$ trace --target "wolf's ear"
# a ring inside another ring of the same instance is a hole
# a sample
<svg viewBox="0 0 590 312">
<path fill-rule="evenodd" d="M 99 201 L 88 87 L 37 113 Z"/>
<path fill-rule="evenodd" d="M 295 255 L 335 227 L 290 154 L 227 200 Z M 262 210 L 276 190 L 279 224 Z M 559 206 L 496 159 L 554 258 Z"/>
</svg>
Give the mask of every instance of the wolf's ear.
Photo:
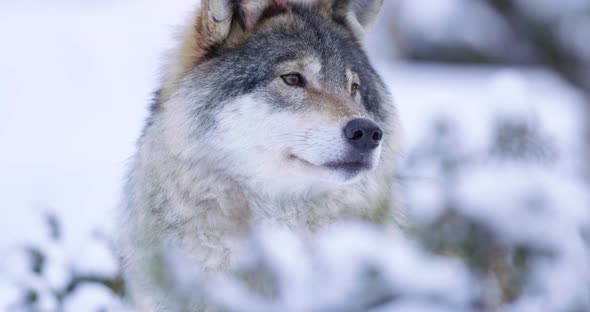
<svg viewBox="0 0 590 312">
<path fill-rule="evenodd" d="M 238 27 L 243 31 L 249 30 L 256 25 L 265 12 L 272 11 L 282 11 L 288 8 L 287 0 L 202 0 L 202 13 L 206 12 L 207 16 L 208 31 L 214 30 L 213 33 L 206 34 L 215 36 L 214 41 L 222 41 L 229 37 L 231 31 Z"/>
<path fill-rule="evenodd" d="M 164 73 L 164 85 L 161 96 L 165 101 L 176 89 L 181 78 L 197 64 L 205 60 L 208 54 L 212 52 L 217 47 L 224 45 L 230 46 L 239 44 L 247 37 L 247 33 L 257 24 L 264 15 L 278 14 L 289 10 L 288 0 L 201 0 L 201 5 L 196 15 L 191 17 L 192 21 L 186 29 L 179 33 L 180 47 L 177 54 L 173 55 Z"/>
<path fill-rule="evenodd" d="M 383 0 L 332 0 L 324 3 L 325 0 L 319 0 L 322 6 L 326 5 L 331 6 L 332 15 L 337 19 L 346 22 L 347 24 L 352 30 L 355 35 L 360 41 L 364 40 L 367 31 L 376 19 L 379 12 L 383 4 Z"/>
</svg>

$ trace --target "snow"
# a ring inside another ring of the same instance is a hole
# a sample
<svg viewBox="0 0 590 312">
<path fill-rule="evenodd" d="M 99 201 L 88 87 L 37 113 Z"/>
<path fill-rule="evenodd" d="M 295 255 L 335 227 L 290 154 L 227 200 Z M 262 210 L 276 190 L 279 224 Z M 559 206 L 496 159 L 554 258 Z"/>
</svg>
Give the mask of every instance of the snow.
<svg viewBox="0 0 590 312">
<path fill-rule="evenodd" d="M 134 144 L 145 117 L 150 94 L 157 86 L 159 61 L 162 51 L 171 46 L 173 27 L 192 5 L 189 1 L 175 1 L 175 5 L 157 5 L 158 1 L 77 2 L 71 1 L 21 1 L 0 3 L 0 36 L 3 40 L 0 62 L 0 183 L 4 208 L 10 217 L 0 218 L 0 253 L 12 253 L 20 244 L 33 244 L 49 252 L 48 277 L 54 285 L 62 284 L 69 276 L 69 265 L 73 263 L 81 271 L 95 270 L 103 273 L 115 270 L 115 259 L 104 250 L 99 250 L 104 243 L 94 239 L 95 231 L 111 233 L 126 161 L 134 152 Z M 64 240 L 58 247 L 47 241 L 47 232 L 41 212 L 53 211 L 61 222 Z M 13 283 L 0 276 L 0 287 Z M 0 301 L 0 307 L 15 300 Z M 10 267 L 0 271 L 3 276 Z"/>
<path fill-rule="evenodd" d="M 194 8 L 194 0 L 182 0 L 164 4 L 160 1 L 25 1 L 0 3 L 0 125 L 0 187 L 7 217 L 0 219 L 0 310 L 7 310 L 21 299 L 23 285 L 39 290 L 41 310 L 54 310 L 57 305 L 49 290 L 63 286 L 74 273 L 114 275 L 119 267 L 109 242 L 126 164 L 145 118 L 148 102 L 158 83 L 158 68 L 163 52 L 172 47 L 174 27 Z M 403 153 L 400 176 L 405 203 L 415 219 L 427 223 L 442 215 L 451 200 L 462 213 L 494 229 L 508 244 L 524 244 L 556 252 L 556 259 L 540 259 L 532 266 L 536 289 L 526 289 L 523 298 L 505 308 L 509 311 L 560 311 L 574 300 L 587 304 L 590 296 L 590 254 L 578 231 L 590 224 L 589 193 L 581 172 L 587 169 L 582 136 L 586 126 L 583 95 L 549 69 L 391 62 L 392 47 L 382 46 L 391 20 L 381 18 L 369 40 L 369 54 L 394 95 L 403 126 Z M 298 311 L 321 307 L 334 307 L 366 290 L 357 281 L 368 265 L 378 272 L 381 292 L 393 292 L 402 299 L 373 311 L 467 311 L 474 287 L 470 272 L 457 260 L 429 255 L 418 242 L 404 237 L 381 233 L 367 225 L 349 224 L 326 229 L 310 247 L 301 236 L 284 229 L 261 228 L 253 243 L 260 256 L 277 275 L 283 296 L 276 303 L 254 298 L 236 281 L 218 281 L 224 292 L 210 292 L 217 303 L 236 307 L 248 302 L 263 311 Z M 416 26 L 415 30 L 435 39 L 459 31 L 455 28 L 426 32 L 450 17 L 461 18 L 460 0 L 403 2 L 400 6 L 386 1 L 386 17 L 398 16 L 394 9 L 404 10 L 402 22 Z M 500 123 L 514 121 L 530 130 L 531 159 L 501 159 L 494 148 Z M 84 311 L 105 306 L 109 312 L 126 309 L 111 292 L 94 285 L 83 285 L 65 304 L 65 311 Z M 31 274 L 29 256 L 21 250 L 25 246 L 41 248 L 47 256 L 44 276 Z M 52 211 L 61 222 L 62 240 L 50 240 L 43 214 Z M 499 42 L 479 42 L 473 32 L 455 34 L 481 49 Z M 479 11 L 494 27 L 488 31 L 502 34 L 502 24 L 480 7 Z M 570 0 L 567 7 L 578 8 L 584 3 Z M 442 298 L 443 304 L 430 302 L 424 298 Z M 248 260 L 235 266 L 248 266 Z"/>
<path fill-rule="evenodd" d="M 0 103 L 0 140 L 3 151 L 0 155 L 0 184 L 5 191 L 3 204 L 9 209 L 16 212 L 11 219 L 3 218 L 0 225 L 7 231 L 0 246 L 9 242 L 43 235 L 34 229 L 22 231 L 41 210 L 54 210 L 64 222 L 66 236 L 78 246 L 87 240 L 96 225 L 108 228 L 113 217 L 110 212 L 116 205 L 126 160 L 132 155 L 135 141 L 146 115 L 145 108 L 157 83 L 157 66 L 162 50 L 170 46 L 171 20 L 185 12 L 181 3 L 156 10 L 152 0 L 152 10 L 138 10 L 138 3 L 131 2 L 88 4 L 55 1 L 50 4 L 30 1 L 22 4 L 3 4 L 4 8 L 0 11 L 0 35 L 3 39 Z M 129 16 L 137 18 L 136 23 L 127 23 Z"/>
<path fill-rule="evenodd" d="M 76 290 L 74 294 L 64 305 L 63 311 L 68 312 L 91 311 L 116 311 L 120 312 L 129 311 L 129 312 L 133 311 L 131 308 L 120 302 L 120 300 L 115 296 L 103 287 L 95 286 L 83 286 Z"/>
<path fill-rule="evenodd" d="M 513 37 L 505 20 L 500 16 L 486 3 L 482 1 L 456 0 L 441 0 L 437 1 L 419 0 L 398 0 L 390 2 L 396 3 L 395 9 L 391 9 L 392 19 L 397 26 L 396 29 L 402 37 L 414 37 L 428 43 L 446 43 L 450 42 L 463 44 L 481 52 L 490 52 L 494 55 L 505 52 L 502 47 L 511 46 L 511 53 L 526 54 L 527 46 L 520 41 Z"/>
<path fill-rule="evenodd" d="M 590 30 L 590 17 L 586 16 L 574 16 L 569 18 L 564 18 L 560 21 L 558 30 L 557 31 L 560 39 L 565 47 L 569 49 L 571 53 L 587 63 L 590 63 L 590 50 L 587 48 L 590 44 L 590 40 L 587 35 Z"/>
<path fill-rule="evenodd" d="M 545 18 L 551 18 L 551 19 L 564 17 L 574 15 L 585 11 L 590 8 L 590 3 L 586 0 L 565 0 L 558 3 L 550 0 L 519 0 L 515 2 L 520 8 L 522 10 L 526 12 L 528 11 L 531 16 Z"/>
<path fill-rule="evenodd" d="M 351 223 L 333 226 L 319 232 L 316 241 L 308 247 L 301 244 L 307 239 L 288 229 L 275 226 L 262 226 L 257 232 L 246 256 L 251 256 L 253 250 L 258 250 L 259 261 L 273 272 L 273 278 L 277 278 L 279 298 L 271 299 L 251 293 L 240 280 L 224 278 L 219 280 L 184 288 L 189 297 L 197 298 L 203 289 L 216 304 L 230 311 L 283 311 L 287 312 L 308 311 L 364 311 L 375 302 L 388 301 L 398 296 L 412 298 L 406 303 L 419 305 L 426 298 L 443 298 L 439 306 L 467 306 L 470 297 L 468 272 L 457 261 L 430 257 L 424 253 L 412 242 L 401 236 L 391 236 L 368 225 Z M 174 270 L 183 261 L 182 254 L 174 253 L 169 266 Z M 186 286 L 191 284 L 182 282 L 188 276 L 185 265 L 182 272 L 176 271 L 176 279 Z M 236 264 L 237 271 L 245 269 L 243 264 Z M 199 280 L 196 272 L 190 280 Z"/>
</svg>

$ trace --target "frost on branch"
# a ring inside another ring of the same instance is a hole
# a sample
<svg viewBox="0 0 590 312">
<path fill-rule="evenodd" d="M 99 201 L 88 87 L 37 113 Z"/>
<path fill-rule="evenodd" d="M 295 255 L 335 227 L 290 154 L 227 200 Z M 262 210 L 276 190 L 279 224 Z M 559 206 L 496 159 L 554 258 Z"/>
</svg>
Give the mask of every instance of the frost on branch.
<svg viewBox="0 0 590 312">
<path fill-rule="evenodd" d="M 244 244 L 244 252 L 235 266 L 236 276 L 264 277 L 265 282 L 273 285 L 273 290 L 261 292 L 254 285 L 258 285 L 256 278 L 244 279 L 233 277 L 222 277 L 206 284 L 187 283 L 187 267 L 178 264 L 184 261 L 178 253 L 168 253 L 173 259 L 169 264 L 170 270 L 176 272 L 177 284 L 186 285 L 183 290 L 195 298 L 202 298 L 204 292 L 206 301 L 226 311 L 371 311 L 387 307 L 388 311 L 400 305 L 406 306 L 432 304 L 451 311 L 455 308 L 470 306 L 469 274 L 458 260 L 428 255 L 418 248 L 415 243 L 396 233 L 384 232 L 366 224 L 349 223 L 333 226 L 318 233 L 312 241 L 285 228 L 266 226 L 259 228 L 253 238 Z M 200 279 L 195 272 L 192 281 Z"/>
</svg>

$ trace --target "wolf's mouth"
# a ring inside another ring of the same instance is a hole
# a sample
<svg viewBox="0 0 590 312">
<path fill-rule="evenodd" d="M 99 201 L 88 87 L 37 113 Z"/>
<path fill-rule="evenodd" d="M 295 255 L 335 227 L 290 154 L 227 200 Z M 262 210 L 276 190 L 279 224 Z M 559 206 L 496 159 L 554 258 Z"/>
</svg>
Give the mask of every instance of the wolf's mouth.
<svg viewBox="0 0 590 312">
<path fill-rule="evenodd" d="M 351 172 L 357 172 L 363 170 L 368 170 L 372 167 L 368 161 L 354 161 L 352 162 L 332 162 L 323 164 L 322 166 L 333 170 L 341 170 Z"/>
<path fill-rule="evenodd" d="M 361 157 L 358 159 L 337 161 L 329 162 L 317 165 L 310 162 L 294 154 L 290 154 L 288 158 L 297 161 L 307 166 L 319 168 L 323 168 L 335 171 L 341 171 L 346 172 L 350 174 L 355 174 L 361 171 L 366 170 L 370 170 L 372 167 L 370 159 L 366 157 Z"/>
</svg>

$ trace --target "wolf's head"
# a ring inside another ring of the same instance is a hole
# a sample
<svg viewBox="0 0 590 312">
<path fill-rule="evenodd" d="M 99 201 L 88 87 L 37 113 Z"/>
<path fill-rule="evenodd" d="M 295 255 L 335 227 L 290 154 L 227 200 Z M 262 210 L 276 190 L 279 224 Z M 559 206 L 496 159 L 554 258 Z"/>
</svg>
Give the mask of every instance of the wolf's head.
<svg viewBox="0 0 590 312">
<path fill-rule="evenodd" d="M 390 170 L 389 165 L 383 168 L 382 163 L 392 163 L 394 110 L 386 89 L 370 64 L 362 48 L 365 31 L 375 18 L 383 0 L 322 0 L 318 1 L 256 0 L 204 0 L 188 31 L 183 34 L 183 45 L 168 68 L 158 104 L 154 107 L 153 126 L 167 134 L 166 143 L 171 152 L 197 167 L 207 164 L 209 170 L 222 170 L 253 187 L 271 192 L 308 192 L 312 190 L 322 190 L 355 183 L 380 166 L 380 170 Z"/>
</svg>

